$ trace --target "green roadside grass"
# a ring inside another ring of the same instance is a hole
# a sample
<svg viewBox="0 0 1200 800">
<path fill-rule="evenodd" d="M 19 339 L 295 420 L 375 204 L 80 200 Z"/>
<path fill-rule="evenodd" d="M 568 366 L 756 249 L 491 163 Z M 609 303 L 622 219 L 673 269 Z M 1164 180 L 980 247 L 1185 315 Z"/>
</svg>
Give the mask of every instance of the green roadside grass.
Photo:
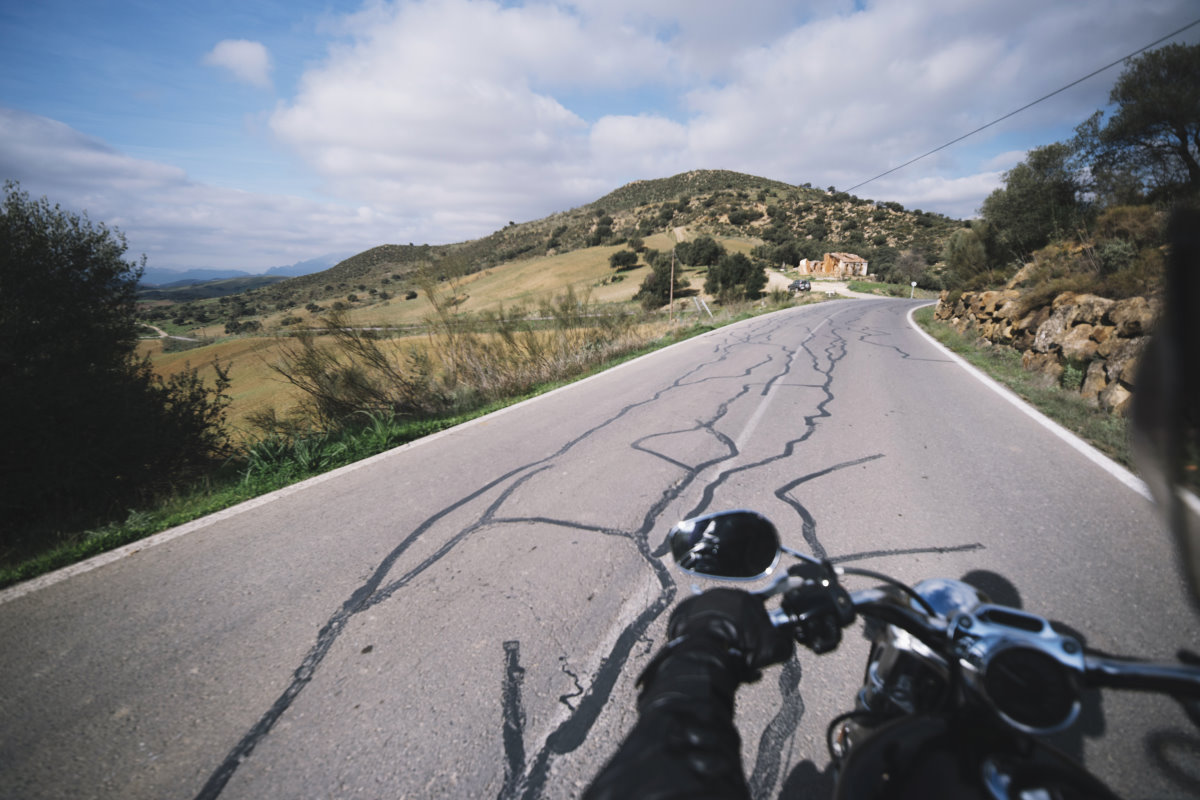
<svg viewBox="0 0 1200 800">
<path fill-rule="evenodd" d="M 934 306 L 925 306 L 913 313 L 914 321 L 945 346 L 1035 407 L 1045 415 L 1127 468 L 1134 469 L 1128 440 L 1126 419 L 1092 405 L 1077 392 L 1057 385 L 1047 387 L 1039 384 L 1037 377 L 1022 367 L 1020 353 L 1010 348 L 999 346 L 984 347 L 976 344 L 976 337 L 962 334 L 948 325 L 933 319 Z"/>
<path fill-rule="evenodd" d="M 376 416 L 364 417 L 363 425 L 335 433 L 315 434 L 288 442 L 270 439 L 259 442 L 192 487 L 183 489 L 154 506 L 129 511 L 125 519 L 98 528 L 60 536 L 51 548 L 7 558 L 0 566 L 0 589 L 24 581 L 338 468 L 556 389 L 662 348 L 755 315 L 778 310 L 780 306 L 754 304 L 721 314 L 717 319 L 683 325 L 653 341 L 571 377 L 539 385 L 527 393 L 463 413 L 433 419 L 409 420 Z M 942 344 L 1123 465 L 1132 467 L 1124 419 L 1095 408 L 1074 392 L 1056 386 L 1043 387 L 1021 366 L 1019 353 L 1003 347 L 977 347 L 974 340 L 933 319 L 933 307 L 917 309 L 913 318 Z"/>
<path fill-rule="evenodd" d="M 361 426 L 332 433 L 317 433 L 293 440 L 267 439 L 256 443 L 229 460 L 213 474 L 150 507 L 130 510 L 125 519 L 89 530 L 57 535 L 49 547 L 8 553 L 0 567 L 0 589 L 61 568 L 152 535 L 452 427 L 564 386 L 676 343 L 753 316 L 775 310 L 780 306 L 743 305 L 713 319 L 682 325 L 655 340 L 567 378 L 542 384 L 523 394 L 457 414 L 429 419 L 402 419 L 377 415 L 365 416 Z"/>
<path fill-rule="evenodd" d="M 868 294 L 877 294 L 883 296 L 906 298 L 914 297 L 920 299 L 936 299 L 940 293 L 924 289 L 911 287 L 907 284 L 897 284 L 852 280 L 847 282 L 847 287 L 850 291 Z"/>
</svg>

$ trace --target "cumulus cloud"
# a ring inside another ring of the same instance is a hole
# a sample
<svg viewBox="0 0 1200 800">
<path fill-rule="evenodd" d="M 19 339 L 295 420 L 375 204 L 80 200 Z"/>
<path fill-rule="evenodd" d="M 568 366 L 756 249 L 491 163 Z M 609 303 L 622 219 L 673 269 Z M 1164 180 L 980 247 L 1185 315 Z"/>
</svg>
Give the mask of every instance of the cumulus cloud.
<svg viewBox="0 0 1200 800">
<path fill-rule="evenodd" d="M 16 180 L 33 197 L 46 196 L 53 202 L 117 228 L 127 236 L 129 260 L 146 253 L 151 267 L 221 267 L 254 271 L 302 260 L 326 252 L 354 252 L 394 240 L 404 222 L 374 209 L 319 202 L 293 196 L 250 193 L 193 182 L 180 168 L 128 156 L 106 144 L 56 121 L 12 109 L 0 108 L 0 174 Z"/>
<path fill-rule="evenodd" d="M 270 77 L 271 61 L 267 48 L 261 42 L 239 39 L 229 39 L 218 42 L 212 50 L 204 56 L 204 63 L 211 66 L 217 66 L 229 71 L 239 81 L 261 88 L 271 88 L 272 82 Z"/>
<path fill-rule="evenodd" d="M 572 10 L 544 3 L 519 7 L 467 0 L 433 0 L 372 7 L 347 21 L 350 42 L 332 49 L 326 62 L 303 77 L 298 95 L 272 115 L 271 127 L 326 178 L 332 191 L 386 207 L 405 208 L 417 214 L 418 227 L 441 239 L 475 236 L 487 231 L 474 226 L 540 215 L 580 202 L 584 191 L 608 191 L 615 172 L 595 169 L 588 152 L 589 124 L 557 98 L 563 92 L 622 90 L 645 84 L 647 76 L 670 71 L 668 49 L 651 35 L 619 25 L 590 26 Z"/>
<path fill-rule="evenodd" d="M 330 202 L 274 195 L 257 195 L 197 184 L 176 167 L 136 159 L 44 118 L 3 116 L 0 165 L 121 224 L 134 246 L 182 265 L 223 265 L 246 253 L 245 265 L 268 266 L 288 257 L 265 255 L 273 240 L 298 258 L 392 241 L 441 243 L 483 236 L 510 220 L 528 220 L 583 204 L 629 181 L 700 168 L 732 169 L 783 181 L 847 189 L 949 141 L 1126 54 L 1186 21 L 1187 0 L 1096 0 L 1086 4 L 1037 0 L 990 0 L 964 5 L 958 0 L 757 0 L 751 12 L 726 0 L 369 0 L 359 12 L 331 21 L 325 57 L 310 62 L 290 96 L 259 112 L 267 133 L 295 153 Z M 1074 125 L 1105 104 L 1115 69 L 926 159 L 853 191 L 859 195 L 967 218 L 1028 149 L 1069 135 Z M 251 85 L 271 87 L 271 57 L 260 42 L 227 39 L 204 58 Z"/>
<path fill-rule="evenodd" d="M 432 208 L 441 209 L 440 221 L 462 223 L 445 234 L 480 235 L 468 225 L 537 216 L 590 200 L 621 183 L 701 167 L 730 168 L 795 183 L 849 187 L 981 125 L 1160 34 L 1179 5 L 1175 0 L 1152 0 L 1134 7 L 1119 0 L 1057 6 L 1034 0 L 975 3 L 968 12 L 955 0 L 853 2 L 837 0 L 801 8 L 784 0 L 764 0 L 752 14 L 720 0 L 586 0 L 522 5 L 481 0 L 413 0 L 372 6 L 346 21 L 347 39 L 304 76 L 299 93 L 272 115 L 271 129 L 314 167 L 336 193 L 411 211 L 424 229 L 437 229 Z M 970 216 L 998 180 L 996 164 L 959 147 L 862 191 L 874 197 L 884 190 L 930 209 Z M 1115 72 L 978 137 L 981 142 L 1002 135 L 1023 139 L 1021 147 L 1043 143 L 1047 125 L 1066 129 L 1101 105 Z M 631 105 L 644 90 L 677 103 L 635 113 L 587 114 L 589 96 L 624 96 Z"/>
</svg>

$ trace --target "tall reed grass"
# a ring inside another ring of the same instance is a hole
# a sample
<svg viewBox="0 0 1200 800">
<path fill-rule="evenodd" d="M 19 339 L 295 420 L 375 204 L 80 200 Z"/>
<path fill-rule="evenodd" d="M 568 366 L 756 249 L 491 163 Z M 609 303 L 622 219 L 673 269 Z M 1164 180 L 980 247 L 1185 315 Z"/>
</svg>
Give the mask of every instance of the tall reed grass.
<svg viewBox="0 0 1200 800">
<path fill-rule="evenodd" d="M 299 334 L 272 368 L 303 393 L 297 415 L 282 421 L 272 413 L 255 418 L 254 424 L 271 435 L 298 436 L 309 430 L 331 431 L 358 423 L 362 415 L 383 414 L 416 419 L 463 411 L 508 397 L 524 394 L 538 385 L 573 377 L 593 366 L 646 345 L 663 331 L 626 307 L 601 306 L 570 289 L 532 310 L 519 306 L 470 317 L 457 313 L 454 286 L 428 290 L 434 313 L 429 320 L 429 333 L 423 341 L 382 338 L 376 330 L 351 327 L 343 314 L 335 311 L 324 319 L 322 332 Z"/>
</svg>

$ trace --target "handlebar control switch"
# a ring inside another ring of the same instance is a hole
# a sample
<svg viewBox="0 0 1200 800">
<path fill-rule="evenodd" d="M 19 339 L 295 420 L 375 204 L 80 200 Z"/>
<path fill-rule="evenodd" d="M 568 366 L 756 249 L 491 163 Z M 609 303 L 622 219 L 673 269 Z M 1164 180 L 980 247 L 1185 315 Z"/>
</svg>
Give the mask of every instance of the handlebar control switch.
<svg viewBox="0 0 1200 800">
<path fill-rule="evenodd" d="M 835 650 L 842 640 L 842 628 L 852 623 L 856 617 L 853 601 L 838 581 L 837 574 L 829 562 L 796 564 L 788 569 L 789 576 L 803 579 L 803 585 L 785 592 L 781 605 L 794 629 L 795 639 L 801 644 L 820 654 Z"/>
</svg>

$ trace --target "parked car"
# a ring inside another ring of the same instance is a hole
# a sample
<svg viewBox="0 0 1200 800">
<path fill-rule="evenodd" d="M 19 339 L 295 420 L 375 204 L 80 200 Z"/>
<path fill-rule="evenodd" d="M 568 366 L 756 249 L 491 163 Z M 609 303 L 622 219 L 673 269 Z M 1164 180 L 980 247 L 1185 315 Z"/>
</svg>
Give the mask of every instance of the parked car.
<svg viewBox="0 0 1200 800">
<path fill-rule="evenodd" d="M 811 285 L 808 280 L 798 279 L 789 284 L 788 288 L 791 293 L 802 292 L 806 292 L 811 290 Z"/>
</svg>

